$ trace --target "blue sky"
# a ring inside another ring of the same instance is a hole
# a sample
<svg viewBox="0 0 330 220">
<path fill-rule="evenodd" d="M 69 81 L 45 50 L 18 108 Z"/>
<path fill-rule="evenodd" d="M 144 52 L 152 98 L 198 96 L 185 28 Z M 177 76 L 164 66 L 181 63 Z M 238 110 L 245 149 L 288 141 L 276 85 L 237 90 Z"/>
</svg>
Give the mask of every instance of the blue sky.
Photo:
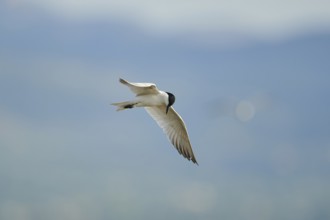
<svg viewBox="0 0 330 220">
<path fill-rule="evenodd" d="M 74 1 L 16 1 L 0 2 L 0 218 L 5 220 L 66 219 L 295 219 L 328 219 L 330 215 L 329 167 L 330 163 L 329 77 L 330 63 L 330 6 L 326 1 L 245 1 L 170 1 L 153 3 L 148 1 L 123 1 L 116 3 L 100 0 L 81 3 Z M 174 93 L 176 97 L 175 107 L 186 122 L 195 154 L 200 165 L 196 166 L 179 155 L 167 140 L 165 136 L 143 109 L 118 112 L 109 103 L 131 99 L 134 95 L 117 81 L 119 77 L 136 82 L 155 82 L 160 89 Z"/>
</svg>

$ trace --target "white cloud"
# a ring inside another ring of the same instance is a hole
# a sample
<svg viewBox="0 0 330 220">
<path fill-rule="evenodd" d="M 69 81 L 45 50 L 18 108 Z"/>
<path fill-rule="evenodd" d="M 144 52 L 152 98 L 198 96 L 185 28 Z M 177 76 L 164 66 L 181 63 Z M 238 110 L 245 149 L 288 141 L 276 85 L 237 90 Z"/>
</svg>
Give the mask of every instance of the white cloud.
<svg viewBox="0 0 330 220">
<path fill-rule="evenodd" d="M 76 19 L 107 18 L 130 22 L 135 24 L 152 32 L 173 35 L 183 34 L 202 35 L 231 36 L 241 35 L 246 36 L 266 39 L 283 37 L 297 33 L 312 30 L 310 29 L 327 28 L 330 26 L 330 1 L 318 0 L 313 1 L 307 0 L 251 0 L 247 1 L 241 0 L 226 1 L 222 0 L 216 1 L 210 0 L 202 1 L 198 0 L 182 1 L 154 1 L 144 0 L 140 1 L 128 0 L 119 1 L 97 0 L 76 1 L 74 0 L 33 0 L 32 3 L 36 6 L 69 19 Z"/>
</svg>

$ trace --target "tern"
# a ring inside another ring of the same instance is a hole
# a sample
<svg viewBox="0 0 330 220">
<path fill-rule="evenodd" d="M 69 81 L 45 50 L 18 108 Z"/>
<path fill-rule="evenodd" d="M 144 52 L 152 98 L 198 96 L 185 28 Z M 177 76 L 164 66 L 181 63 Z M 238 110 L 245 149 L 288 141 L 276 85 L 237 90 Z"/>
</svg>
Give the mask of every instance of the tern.
<svg viewBox="0 0 330 220">
<path fill-rule="evenodd" d="M 116 103 L 112 103 L 112 105 L 117 106 L 117 111 L 119 111 L 127 109 L 131 109 L 135 107 L 144 107 L 149 114 L 163 130 L 167 136 L 170 141 L 180 154 L 187 159 L 198 165 L 192 149 L 186 127 L 184 122 L 180 115 L 176 112 L 172 106 L 175 101 L 175 96 L 171 93 L 158 90 L 157 86 L 153 83 L 132 83 L 120 78 L 119 81 L 123 84 L 129 87 L 132 92 L 136 94 L 136 98 L 131 101 L 120 102 Z"/>
</svg>

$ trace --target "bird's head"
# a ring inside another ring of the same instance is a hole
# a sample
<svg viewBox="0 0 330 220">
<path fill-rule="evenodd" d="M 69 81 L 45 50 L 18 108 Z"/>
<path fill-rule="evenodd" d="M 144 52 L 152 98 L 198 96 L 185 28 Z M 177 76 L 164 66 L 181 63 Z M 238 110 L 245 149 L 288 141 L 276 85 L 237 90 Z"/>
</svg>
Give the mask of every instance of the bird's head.
<svg viewBox="0 0 330 220">
<path fill-rule="evenodd" d="M 175 97 L 172 93 L 166 92 L 168 95 L 168 104 L 166 108 L 166 115 L 168 112 L 169 108 L 173 105 L 175 101 Z"/>
</svg>

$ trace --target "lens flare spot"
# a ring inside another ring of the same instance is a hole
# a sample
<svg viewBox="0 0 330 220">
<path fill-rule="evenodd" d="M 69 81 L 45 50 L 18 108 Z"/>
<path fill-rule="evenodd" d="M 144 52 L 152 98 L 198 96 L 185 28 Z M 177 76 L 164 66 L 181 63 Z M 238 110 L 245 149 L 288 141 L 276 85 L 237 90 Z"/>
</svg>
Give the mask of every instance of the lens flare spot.
<svg viewBox="0 0 330 220">
<path fill-rule="evenodd" d="M 253 104 L 248 101 L 244 100 L 241 100 L 237 105 L 235 111 L 236 118 L 243 122 L 246 122 L 250 120 L 254 117 L 255 113 L 255 108 Z"/>
</svg>

